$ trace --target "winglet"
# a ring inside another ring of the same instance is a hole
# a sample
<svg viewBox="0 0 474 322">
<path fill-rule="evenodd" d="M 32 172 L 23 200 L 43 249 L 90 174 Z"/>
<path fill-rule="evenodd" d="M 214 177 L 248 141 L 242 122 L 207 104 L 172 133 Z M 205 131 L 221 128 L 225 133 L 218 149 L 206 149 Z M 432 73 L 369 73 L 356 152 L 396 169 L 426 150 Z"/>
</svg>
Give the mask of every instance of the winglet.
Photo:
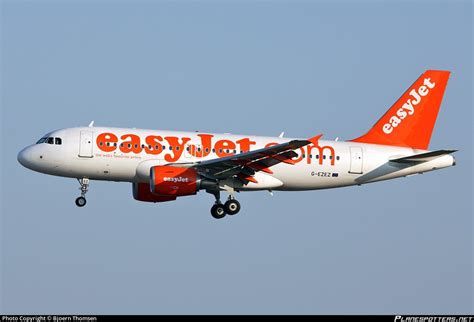
<svg viewBox="0 0 474 322">
<path fill-rule="evenodd" d="M 320 134 L 318 135 L 308 139 L 308 141 L 317 146 L 318 144 L 319 139 L 324 135 L 322 134 Z"/>
</svg>

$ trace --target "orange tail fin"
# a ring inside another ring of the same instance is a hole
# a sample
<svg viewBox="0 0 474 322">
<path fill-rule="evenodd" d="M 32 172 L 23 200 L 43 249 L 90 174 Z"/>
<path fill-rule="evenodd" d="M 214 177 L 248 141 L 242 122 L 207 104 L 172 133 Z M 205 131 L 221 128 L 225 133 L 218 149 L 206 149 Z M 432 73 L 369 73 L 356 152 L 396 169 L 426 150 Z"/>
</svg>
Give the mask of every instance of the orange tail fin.
<svg viewBox="0 0 474 322">
<path fill-rule="evenodd" d="M 450 75 L 450 71 L 444 71 L 428 70 L 418 78 L 415 82 L 397 101 L 377 122 L 366 134 L 350 141 L 356 142 L 409 147 L 420 149 L 427 150 L 447 83 Z"/>
</svg>

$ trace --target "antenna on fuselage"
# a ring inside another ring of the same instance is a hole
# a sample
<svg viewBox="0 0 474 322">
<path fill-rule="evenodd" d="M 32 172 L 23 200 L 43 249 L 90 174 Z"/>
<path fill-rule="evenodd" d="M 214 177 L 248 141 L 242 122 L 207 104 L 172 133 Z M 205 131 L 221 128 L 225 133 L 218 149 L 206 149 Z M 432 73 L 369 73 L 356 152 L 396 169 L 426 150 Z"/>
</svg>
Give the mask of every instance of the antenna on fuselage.
<svg viewBox="0 0 474 322">
<path fill-rule="evenodd" d="M 280 133 L 279 138 L 283 138 L 285 132 L 281 132 L 281 135 Z"/>
<path fill-rule="evenodd" d="M 93 127 L 94 123 L 94 120 L 92 120 L 88 126 L 89 127 Z"/>
</svg>

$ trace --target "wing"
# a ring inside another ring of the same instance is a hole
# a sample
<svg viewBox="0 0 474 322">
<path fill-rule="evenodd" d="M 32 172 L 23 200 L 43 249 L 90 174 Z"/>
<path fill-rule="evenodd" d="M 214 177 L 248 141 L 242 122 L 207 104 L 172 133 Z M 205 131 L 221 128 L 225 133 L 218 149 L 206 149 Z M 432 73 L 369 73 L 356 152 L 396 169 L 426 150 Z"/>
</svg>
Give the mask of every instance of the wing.
<svg viewBox="0 0 474 322">
<path fill-rule="evenodd" d="M 245 184 L 249 182 L 257 183 L 256 179 L 252 177 L 256 172 L 260 171 L 271 174 L 273 173 L 271 167 L 282 162 L 291 165 L 296 162 L 292 159 L 298 155 L 294 150 L 312 143 L 316 145 L 322 134 L 306 140 L 295 140 L 252 151 L 226 157 L 209 160 L 195 163 L 189 166 L 196 169 L 201 175 L 210 179 L 221 180 L 232 177 L 236 177 Z"/>
</svg>

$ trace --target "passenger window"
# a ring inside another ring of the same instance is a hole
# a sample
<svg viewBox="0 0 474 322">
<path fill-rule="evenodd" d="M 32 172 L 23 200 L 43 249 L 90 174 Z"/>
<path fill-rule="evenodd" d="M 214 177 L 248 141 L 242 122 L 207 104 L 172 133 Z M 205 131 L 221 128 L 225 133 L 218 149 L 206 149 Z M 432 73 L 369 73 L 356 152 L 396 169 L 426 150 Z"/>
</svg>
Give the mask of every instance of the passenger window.
<svg viewBox="0 0 474 322">
<path fill-rule="evenodd" d="M 46 143 L 49 144 L 54 144 L 54 138 L 52 137 L 48 137 Z"/>
<path fill-rule="evenodd" d="M 57 145 L 61 145 L 62 143 L 62 139 L 58 137 L 56 137 L 55 140 L 55 144 Z"/>
</svg>

